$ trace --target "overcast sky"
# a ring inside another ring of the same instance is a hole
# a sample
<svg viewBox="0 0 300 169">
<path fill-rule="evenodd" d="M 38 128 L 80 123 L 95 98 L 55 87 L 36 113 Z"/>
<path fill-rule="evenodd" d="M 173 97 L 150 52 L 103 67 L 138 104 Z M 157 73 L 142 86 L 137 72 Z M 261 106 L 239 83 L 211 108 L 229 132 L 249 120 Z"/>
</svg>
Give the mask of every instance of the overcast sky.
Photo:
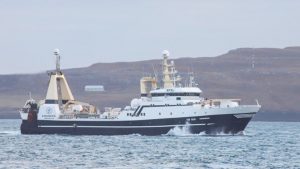
<svg viewBox="0 0 300 169">
<path fill-rule="evenodd" d="M 162 50 L 169 49 L 172 58 L 185 57 L 200 57 L 215 56 L 225 53 L 229 50 L 242 47 L 275 47 L 282 48 L 288 46 L 300 46 L 300 1 L 296 0 L 187 0 L 115 0 L 87 0 L 48 0 L 21 0 L 17 1 L 11 0 L 0 0 L 0 74 L 44 72 L 43 71 L 54 68 L 53 49 L 59 48 L 62 56 L 62 68 L 82 67 L 99 62 L 133 61 L 160 58 Z"/>
</svg>

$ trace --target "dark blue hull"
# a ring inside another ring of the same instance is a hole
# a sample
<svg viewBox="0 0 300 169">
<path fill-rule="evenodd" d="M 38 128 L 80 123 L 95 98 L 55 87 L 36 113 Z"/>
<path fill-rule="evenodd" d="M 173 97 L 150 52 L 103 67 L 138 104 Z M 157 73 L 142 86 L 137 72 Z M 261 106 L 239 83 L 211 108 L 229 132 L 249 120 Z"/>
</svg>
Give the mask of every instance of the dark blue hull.
<svg viewBox="0 0 300 169">
<path fill-rule="evenodd" d="M 176 127 L 181 128 L 185 128 L 189 133 L 194 134 L 198 134 L 204 132 L 207 134 L 216 134 L 221 132 L 228 134 L 236 134 L 244 130 L 250 120 L 255 113 L 248 113 L 240 117 L 237 115 L 225 115 L 203 116 L 187 118 L 152 119 L 152 120 L 124 121 L 82 121 L 78 120 L 70 121 L 65 121 L 39 120 L 33 121 L 23 120 L 21 127 L 21 134 L 59 134 L 82 135 L 126 135 L 130 134 L 153 135 L 159 135 L 166 134 L 172 129 Z"/>
</svg>

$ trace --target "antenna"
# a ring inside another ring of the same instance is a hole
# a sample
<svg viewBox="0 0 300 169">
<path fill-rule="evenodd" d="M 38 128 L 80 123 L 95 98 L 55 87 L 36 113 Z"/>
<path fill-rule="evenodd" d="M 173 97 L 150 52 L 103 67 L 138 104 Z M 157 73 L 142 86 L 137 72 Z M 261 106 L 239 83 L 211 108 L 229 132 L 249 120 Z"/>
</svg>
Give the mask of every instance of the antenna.
<svg viewBox="0 0 300 169">
<path fill-rule="evenodd" d="M 256 68 L 255 67 L 255 64 L 254 55 L 253 53 L 251 60 L 252 58 L 252 69 Z"/>
<path fill-rule="evenodd" d="M 156 81 L 158 81 L 158 78 L 157 73 L 155 69 L 153 63 L 152 66 L 154 74 Z"/>
<path fill-rule="evenodd" d="M 32 97 L 31 92 L 29 92 L 29 99 L 32 100 L 33 100 Z"/>
<path fill-rule="evenodd" d="M 54 54 L 56 57 L 56 71 L 59 72 L 60 72 L 60 60 L 61 58 L 59 54 L 60 53 L 59 49 L 54 49 Z"/>
<path fill-rule="evenodd" d="M 172 61 L 170 62 L 173 67 L 174 65 L 174 60 L 170 60 Z"/>
</svg>

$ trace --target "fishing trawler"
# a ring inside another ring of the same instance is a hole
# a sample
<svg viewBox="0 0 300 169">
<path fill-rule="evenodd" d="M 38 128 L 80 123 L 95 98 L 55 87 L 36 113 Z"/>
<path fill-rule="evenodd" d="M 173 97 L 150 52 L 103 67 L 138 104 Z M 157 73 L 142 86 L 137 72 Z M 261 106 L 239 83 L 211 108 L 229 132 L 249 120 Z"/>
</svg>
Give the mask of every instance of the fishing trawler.
<svg viewBox="0 0 300 169">
<path fill-rule="evenodd" d="M 146 135 L 157 135 L 166 134 L 175 128 L 184 129 L 193 134 L 203 133 L 210 134 L 224 133 L 237 134 L 243 131 L 253 116 L 258 112 L 261 107 L 258 103 L 255 105 L 241 105 L 239 99 L 206 99 L 202 97 L 202 92 L 194 81 L 192 73 L 189 78 L 189 82 L 185 87 L 181 83 L 181 78 L 178 74 L 173 61 L 168 60 L 169 54 L 168 50 L 163 52 L 162 70 L 162 83 L 159 87 L 157 76 L 142 77 L 140 81 L 140 88 L 141 94 L 139 98 L 134 98 L 131 102 L 130 106 L 123 108 L 107 108 L 102 112 L 93 105 L 75 100 L 70 88 L 64 75 L 60 68 L 60 58 L 59 51 L 55 50 L 56 62 L 56 70 L 48 74 L 50 77 L 46 98 L 38 102 L 31 98 L 27 100 L 24 107 L 19 111 L 22 119 L 21 130 L 21 134 L 53 134 L 118 135 L 137 134 Z"/>
</svg>

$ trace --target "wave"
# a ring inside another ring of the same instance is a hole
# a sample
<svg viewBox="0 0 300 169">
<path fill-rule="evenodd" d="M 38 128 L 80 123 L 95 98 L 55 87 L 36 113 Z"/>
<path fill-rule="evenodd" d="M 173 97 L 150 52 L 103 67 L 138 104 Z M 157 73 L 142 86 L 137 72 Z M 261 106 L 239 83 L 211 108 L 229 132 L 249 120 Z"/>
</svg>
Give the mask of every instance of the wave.
<svg viewBox="0 0 300 169">
<path fill-rule="evenodd" d="M 186 126 L 177 126 L 169 130 L 167 134 L 164 135 L 171 136 L 243 136 L 247 134 L 243 131 L 242 131 L 238 133 L 232 134 L 234 133 L 227 133 L 223 131 L 225 130 L 220 130 L 209 133 L 203 131 L 197 134 L 198 133 L 193 133 L 190 131 L 190 127 L 189 124 L 184 125 Z"/>
<path fill-rule="evenodd" d="M 21 134 L 20 131 L 16 130 L 9 130 L 7 131 L 0 131 L 0 135 L 20 135 Z"/>
<path fill-rule="evenodd" d="M 126 135 L 129 136 L 143 136 L 141 134 L 135 133 L 133 134 Z"/>
<path fill-rule="evenodd" d="M 185 136 L 194 135 L 196 134 L 192 134 L 190 131 L 190 127 L 188 123 L 187 122 L 185 126 L 177 126 L 169 130 L 167 134 L 164 135 L 173 136 Z"/>
<path fill-rule="evenodd" d="M 211 133 L 207 133 L 205 131 L 201 132 L 197 135 L 206 136 L 243 136 L 247 134 L 243 131 L 241 131 L 239 132 L 234 134 L 232 133 L 225 133 L 224 131 L 220 131 Z"/>
</svg>

